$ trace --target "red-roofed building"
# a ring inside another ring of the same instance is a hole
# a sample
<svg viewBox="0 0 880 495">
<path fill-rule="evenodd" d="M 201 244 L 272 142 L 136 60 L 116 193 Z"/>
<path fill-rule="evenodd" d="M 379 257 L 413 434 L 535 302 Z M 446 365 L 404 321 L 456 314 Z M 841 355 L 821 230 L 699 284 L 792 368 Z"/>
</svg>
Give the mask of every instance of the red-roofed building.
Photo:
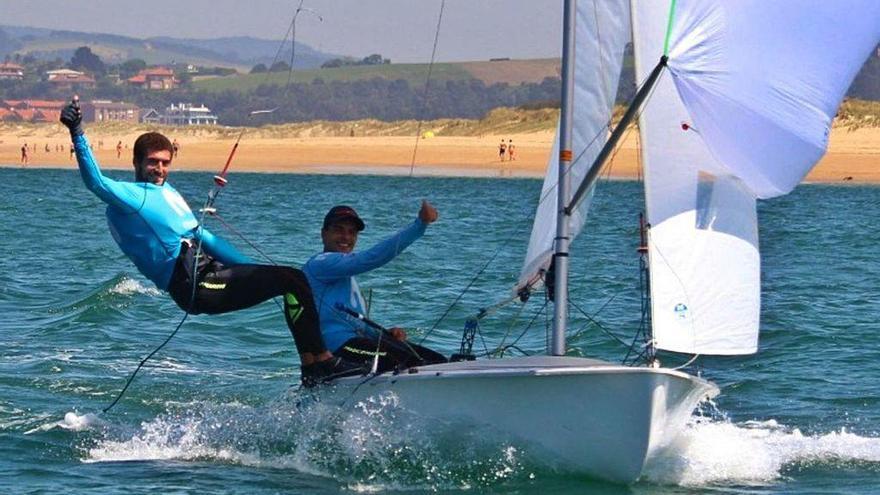
<svg viewBox="0 0 880 495">
<path fill-rule="evenodd" d="M 60 111 L 67 102 L 60 100 L 3 100 L 3 106 L 9 108 L 16 108 L 23 109 L 27 108 L 48 109 Z"/>
<path fill-rule="evenodd" d="M 128 84 L 150 90 L 168 90 L 176 88 L 180 81 L 174 77 L 174 72 L 170 69 L 162 67 L 143 69 L 135 76 L 127 80 Z"/>
<path fill-rule="evenodd" d="M 5 120 L 21 120 L 31 122 L 58 122 L 61 110 L 66 103 L 65 101 L 57 100 L 5 100 L 1 103 L 3 109 L 15 115 L 16 117 L 7 116 L 2 118 Z"/>
<path fill-rule="evenodd" d="M 59 69 L 61 70 L 46 71 L 47 81 L 53 85 L 53 87 L 63 90 L 72 91 L 76 91 L 84 89 L 93 89 L 96 85 L 96 80 L 82 72 L 68 69 Z"/>
<path fill-rule="evenodd" d="M 14 112 L 19 116 L 21 120 L 28 122 L 37 122 L 45 120 L 44 116 L 38 110 L 34 109 L 15 109 Z"/>
<path fill-rule="evenodd" d="M 19 121 L 21 118 L 15 111 L 4 108 L 0 108 L 0 121 Z"/>
<path fill-rule="evenodd" d="M 24 67 L 9 62 L 0 64 L 0 80 L 22 80 L 24 76 Z"/>
</svg>

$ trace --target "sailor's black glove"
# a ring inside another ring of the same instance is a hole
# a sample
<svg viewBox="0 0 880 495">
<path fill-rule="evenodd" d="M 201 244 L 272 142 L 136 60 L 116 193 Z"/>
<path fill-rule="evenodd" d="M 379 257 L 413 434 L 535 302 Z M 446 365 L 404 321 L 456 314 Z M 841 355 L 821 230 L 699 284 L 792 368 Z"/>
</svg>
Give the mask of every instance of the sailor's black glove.
<svg viewBox="0 0 880 495">
<path fill-rule="evenodd" d="M 77 100 L 75 100 L 62 109 L 60 117 L 60 121 L 69 129 L 72 138 L 84 133 L 81 125 L 82 121 L 82 113 Z"/>
</svg>

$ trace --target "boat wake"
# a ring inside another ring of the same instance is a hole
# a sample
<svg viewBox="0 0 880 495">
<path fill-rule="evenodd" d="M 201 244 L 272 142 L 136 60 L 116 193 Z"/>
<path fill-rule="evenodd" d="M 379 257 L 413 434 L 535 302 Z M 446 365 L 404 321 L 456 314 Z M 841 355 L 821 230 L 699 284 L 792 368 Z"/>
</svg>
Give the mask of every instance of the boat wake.
<svg viewBox="0 0 880 495">
<path fill-rule="evenodd" d="M 462 489 L 495 485 L 509 479 L 531 479 L 534 475 L 527 471 L 519 448 L 509 443 L 494 441 L 482 431 L 469 431 L 453 424 L 442 424 L 413 416 L 402 409 L 394 396 L 375 397 L 344 411 L 300 394 L 291 393 L 268 405 L 259 407 L 237 403 L 217 404 L 195 403 L 176 405 L 177 412 L 167 412 L 143 423 L 135 430 L 123 426 L 103 427 L 98 438 L 84 449 L 83 463 L 150 460 L 212 460 L 259 468 L 290 469 L 312 476 L 334 480 L 347 490 L 366 492 L 405 489 Z"/>
<path fill-rule="evenodd" d="M 540 455 L 531 455 L 529 447 L 499 440 L 491 431 L 470 429 L 451 423 L 439 423 L 416 417 L 401 408 L 393 395 L 374 397 L 344 411 L 293 392 L 268 405 L 190 403 L 174 405 L 174 409 L 140 424 L 138 428 L 91 423 L 101 435 L 84 450 L 83 462 L 182 460 L 216 461 L 258 468 L 291 469 L 312 476 L 334 480 L 347 490 L 359 491 L 471 489 L 511 483 L 516 485 L 565 476 L 540 463 Z M 849 466 L 880 463 L 880 438 L 862 436 L 843 430 L 824 434 L 808 435 L 773 421 L 734 423 L 727 420 L 695 418 L 677 442 L 651 460 L 640 483 L 694 487 L 742 485 L 755 486 L 771 484 L 783 477 L 788 469 L 811 465 Z"/>
<path fill-rule="evenodd" d="M 877 463 L 880 468 L 880 438 L 861 436 L 844 430 L 808 435 L 795 428 L 787 427 L 774 420 L 733 423 L 728 420 L 708 420 L 695 417 L 675 444 L 652 460 L 647 467 L 642 480 L 652 483 L 686 486 L 737 485 L 764 485 L 779 481 L 787 471 L 799 467 L 823 465 L 833 467 L 848 468 Z"/>
</svg>

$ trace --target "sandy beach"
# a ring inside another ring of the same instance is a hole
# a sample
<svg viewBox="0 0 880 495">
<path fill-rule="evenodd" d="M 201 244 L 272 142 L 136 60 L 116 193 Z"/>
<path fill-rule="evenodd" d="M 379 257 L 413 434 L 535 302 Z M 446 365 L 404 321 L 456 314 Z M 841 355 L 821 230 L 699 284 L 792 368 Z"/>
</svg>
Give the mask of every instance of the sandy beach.
<svg viewBox="0 0 880 495">
<path fill-rule="evenodd" d="M 233 162 L 232 171 L 299 173 L 356 174 L 409 174 L 412 165 L 414 175 L 510 177 L 539 177 L 543 175 L 554 135 L 552 131 L 501 134 L 496 133 L 479 136 L 441 136 L 417 140 L 415 136 L 325 136 L 317 132 L 285 137 L 255 129 L 245 131 Z M 828 153 L 806 179 L 813 182 L 833 182 L 880 183 L 880 128 L 868 127 L 852 130 L 836 126 L 832 132 Z M 69 157 L 67 131 L 59 124 L 8 125 L 0 129 L 0 164 L 9 167 L 50 168 L 75 168 L 75 160 Z M 184 129 L 163 128 L 159 130 L 180 143 L 180 153 L 173 165 L 175 169 L 216 171 L 221 169 L 235 142 L 235 132 L 219 132 L 208 129 Z M 129 169 L 131 165 L 131 145 L 144 128 L 134 126 L 87 126 L 87 134 L 101 166 L 108 169 Z M 613 178 L 637 178 L 639 173 L 636 133 L 630 132 L 605 174 Z M 497 147 L 502 138 L 516 144 L 515 161 L 499 161 Z M 23 142 L 31 146 L 27 166 L 20 163 L 20 150 Z M 117 157 L 116 144 L 123 142 L 123 152 Z"/>
</svg>

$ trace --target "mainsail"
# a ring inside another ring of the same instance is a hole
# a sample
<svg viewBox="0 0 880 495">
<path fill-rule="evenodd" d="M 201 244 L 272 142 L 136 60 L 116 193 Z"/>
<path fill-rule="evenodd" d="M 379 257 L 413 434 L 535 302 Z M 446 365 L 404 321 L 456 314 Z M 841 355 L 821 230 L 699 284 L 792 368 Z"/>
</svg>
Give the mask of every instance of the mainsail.
<svg viewBox="0 0 880 495">
<path fill-rule="evenodd" d="M 824 154 L 831 122 L 845 92 L 870 51 L 880 42 L 880 2 L 869 0 L 768 2 L 764 1 L 674 0 L 667 2 L 633 2 L 633 29 L 638 81 L 643 80 L 669 44 L 669 70 L 659 82 L 640 119 L 648 220 L 651 225 L 649 241 L 653 330 L 657 348 L 696 354 L 745 354 L 757 351 L 760 305 L 760 265 L 755 199 L 788 193 Z M 657 19 L 671 15 L 670 31 Z"/>
<path fill-rule="evenodd" d="M 630 37 L 628 4 L 626 0 L 600 1 L 582 1 L 577 4 L 575 72 L 574 116 L 572 147 L 575 159 L 570 169 L 573 184 L 579 184 L 606 140 L 621 70 L 625 48 Z M 552 253 L 557 221 L 557 206 L 555 190 L 558 179 L 559 142 L 557 134 L 548 165 L 534 222 L 526 258 L 517 285 L 520 288 L 538 280 L 541 271 L 549 267 Z M 584 201 L 570 217 L 570 230 L 572 238 L 578 234 L 586 218 L 589 201 Z"/>
</svg>

